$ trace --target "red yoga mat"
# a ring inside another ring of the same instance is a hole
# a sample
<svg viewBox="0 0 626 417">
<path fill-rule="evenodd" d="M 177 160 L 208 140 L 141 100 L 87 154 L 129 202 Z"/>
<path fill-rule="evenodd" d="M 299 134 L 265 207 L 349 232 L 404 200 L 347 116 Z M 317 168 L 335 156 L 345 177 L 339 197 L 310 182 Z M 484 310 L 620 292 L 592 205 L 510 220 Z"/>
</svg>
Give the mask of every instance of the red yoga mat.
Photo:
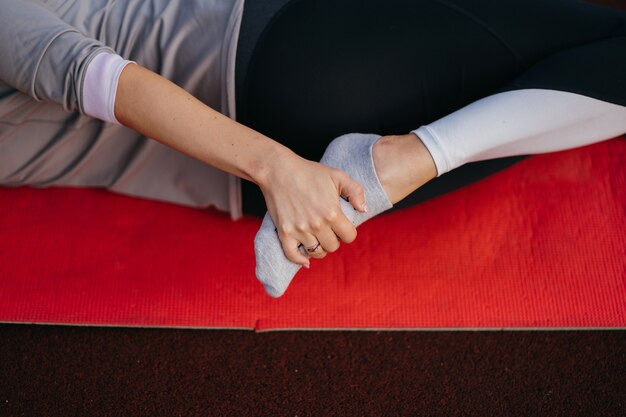
<svg viewBox="0 0 626 417">
<path fill-rule="evenodd" d="M 619 138 L 578 149 L 530 157 L 503 171 L 471 185 L 404 210 L 380 216 L 360 226 L 357 240 L 299 273 L 282 299 L 267 297 L 254 275 L 253 238 L 261 220 L 251 217 L 235 222 L 216 210 L 202 210 L 117 195 L 104 190 L 57 188 L 0 188 L 0 321 L 92 325 L 275 329 L 328 329 L 553 328 L 626 327 L 626 140 Z"/>
</svg>

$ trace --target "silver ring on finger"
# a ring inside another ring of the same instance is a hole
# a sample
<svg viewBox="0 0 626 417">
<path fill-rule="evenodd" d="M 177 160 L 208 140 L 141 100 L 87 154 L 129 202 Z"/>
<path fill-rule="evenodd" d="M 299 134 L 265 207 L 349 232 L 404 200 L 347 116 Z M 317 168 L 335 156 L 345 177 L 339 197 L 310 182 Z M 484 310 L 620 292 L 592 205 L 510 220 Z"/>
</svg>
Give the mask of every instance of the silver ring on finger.
<svg viewBox="0 0 626 417">
<path fill-rule="evenodd" d="M 305 247 L 308 253 L 312 253 L 316 251 L 320 246 L 321 245 L 319 241 L 316 244 L 310 247 Z"/>
</svg>

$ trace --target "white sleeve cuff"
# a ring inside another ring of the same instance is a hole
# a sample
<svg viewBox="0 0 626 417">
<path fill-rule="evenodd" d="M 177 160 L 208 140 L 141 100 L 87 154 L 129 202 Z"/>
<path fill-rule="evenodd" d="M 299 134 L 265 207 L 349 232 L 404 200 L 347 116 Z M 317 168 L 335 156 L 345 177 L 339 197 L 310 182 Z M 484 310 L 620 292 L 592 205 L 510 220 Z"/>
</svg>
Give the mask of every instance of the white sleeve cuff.
<svg viewBox="0 0 626 417">
<path fill-rule="evenodd" d="M 451 164 L 443 146 L 433 130 L 428 126 L 425 125 L 411 132 L 417 135 L 429 152 L 434 161 L 437 172 L 437 176 L 440 176 L 450 170 Z"/>
<path fill-rule="evenodd" d="M 86 71 L 83 89 L 83 105 L 84 113 L 95 118 L 111 123 L 120 124 L 116 118 L 114 112 L 117 89 L 119 78 L 123 69 L 129 64 L 134 62 L 123 59 L 121 56 L 111 53 L 100 53 L 90 62 Z"/>
<path fill-rule="evenodd" d="M 498 93 L 484 98 L 412 132 L 418 135 L 434 159 L 439 176 L 466 163 L 504 157 L 552 152 L 574 148 L 613 138 L 626 133 L 626 107 L 569 92 L 543 89 L 524 89 Z"/>
</svg>

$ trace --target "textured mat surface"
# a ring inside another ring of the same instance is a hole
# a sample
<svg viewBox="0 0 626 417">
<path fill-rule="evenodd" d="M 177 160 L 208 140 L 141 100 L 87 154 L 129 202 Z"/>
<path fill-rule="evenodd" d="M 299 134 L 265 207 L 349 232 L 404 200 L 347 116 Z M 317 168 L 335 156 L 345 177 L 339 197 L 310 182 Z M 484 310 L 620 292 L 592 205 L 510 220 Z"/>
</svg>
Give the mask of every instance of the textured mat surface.
<svg viewBox="0 0 626 417">
<path fill-rule="evenodd" d="M 357 240 L 300 272 L 283 298 L 275 299 L 266 296 L 254 276 L 253 238 L 261 220 L 250 217 L 232 223 L 226 214 L 125 197 L 102 190 L 0 188 L 0 321 L 143 326 L 175 326 L 271 329 L 290 328 L 461 328 L 626 327 L 626 140 L 619 138 L 570 151 L 534 156 L 477 183 L 419 205 L 379 217 L 361 226 Z"/>
</svg>

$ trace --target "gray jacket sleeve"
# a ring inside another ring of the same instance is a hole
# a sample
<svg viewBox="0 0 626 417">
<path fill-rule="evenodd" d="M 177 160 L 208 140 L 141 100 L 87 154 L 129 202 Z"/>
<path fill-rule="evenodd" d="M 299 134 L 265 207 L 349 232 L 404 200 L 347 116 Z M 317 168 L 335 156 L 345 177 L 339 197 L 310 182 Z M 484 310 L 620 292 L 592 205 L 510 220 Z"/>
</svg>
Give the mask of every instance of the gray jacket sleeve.
<svg viewBox="0 0 626 417">
<path fill-rule="evenodd" d="M 57 15 L 42 2 L 34 0 L 0 0 L 0 81 L 15 88 L 39 101 L 51 101 L 61 104 L 66 111 L 79 111 L 84 114 L 82 99 L 82 88 L 87 66 L 96 55 L 104 51 L 115 52 L 97 40 L 84 36 L 75 28 L 62 21 Z"/>
</svg>

